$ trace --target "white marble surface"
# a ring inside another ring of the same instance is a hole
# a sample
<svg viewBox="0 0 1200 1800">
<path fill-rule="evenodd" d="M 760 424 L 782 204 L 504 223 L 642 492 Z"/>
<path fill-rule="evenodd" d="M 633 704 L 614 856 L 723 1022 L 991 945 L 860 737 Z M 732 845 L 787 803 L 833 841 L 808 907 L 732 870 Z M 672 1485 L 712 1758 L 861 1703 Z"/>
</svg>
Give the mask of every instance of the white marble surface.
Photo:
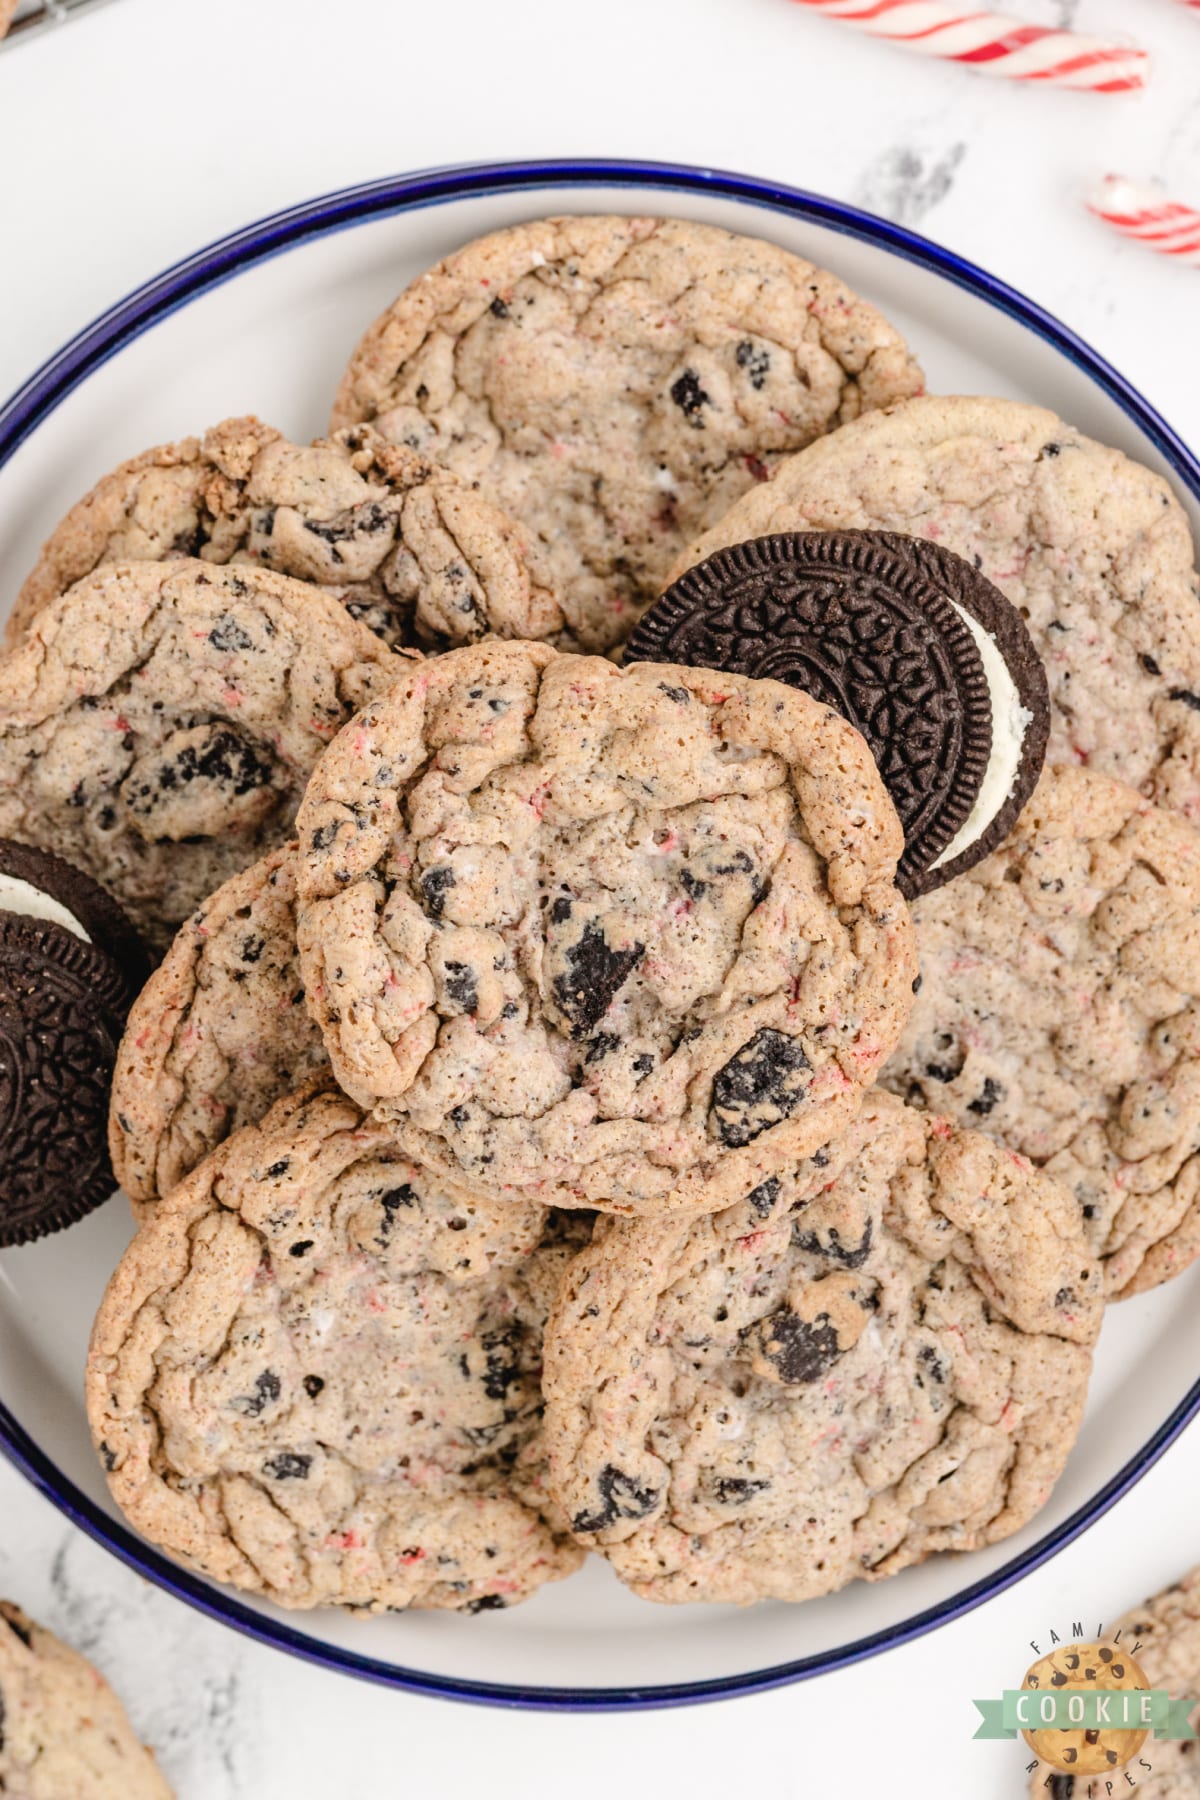
<svg viewBox="0 0 1200 1800">
<path fill-rule="evenodd" d="M 1200 278 L 1115 241 L 1081 211 L 1080 191 L 1106 168 L 1160 180 L 1200 204 L 1200 20 L 1172 0 L 1009 0 L 1029 19 L 1137 33 L 1157 54 L 1156 81 L 1147 96 L 1114 102 L 1007 87 L 867 43 L 780 0 L 607 0 L 592 9 L 550 0 L 254 0 L 121 0 L 0 54 L 0 392 L 7 392 L 72 332 L 139 281 L 209 238 L 294 199 L 382 173 L 452 161 L 579 153 L 675 158 L 773 176 L 859 202 L 919 228 L 989 267 L 1062 316 L 1116 363 L 1187 437 L 1200 441 Z M 586 1799 L 672 1787 L 713 1800 L 753 1783 L 781 1796 L 961 1793 L 988 1800 L 1021 1792 L 1019 1749 L 972 1743 L 971 1694 L 995 1692 L 1014 1678 L 1026 1641 L 1079 1614 L 1111 1614 L 1200 1559 L 1200 1427 L 1195 1427 L 1114 1513 L 1044 1570 L 959 1623 L 875 1663 L 796 1690 L 682 1713 L 585 1720 L 469 1710 L 389 1694 L 317 1672 L 247 1643 L 151 1590 L 76 1533 L 8 1467 L 0 1464 L 0 1586 L 98 1660 L 120 1687 L 185 1800 L 370 1800 L 390 1794 L 528 1796 L 570 1790 Z M 921 1726 L 908 1720 L 915 1694 L 937 1681 L 945 1691 Z"/>
</svg>

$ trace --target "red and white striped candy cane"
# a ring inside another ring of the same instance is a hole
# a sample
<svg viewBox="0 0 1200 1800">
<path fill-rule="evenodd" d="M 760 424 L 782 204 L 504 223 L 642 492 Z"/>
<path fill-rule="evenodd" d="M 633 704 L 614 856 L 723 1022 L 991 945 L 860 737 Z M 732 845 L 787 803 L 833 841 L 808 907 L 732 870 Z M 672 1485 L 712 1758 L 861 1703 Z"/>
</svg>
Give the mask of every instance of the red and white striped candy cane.
<svg viewBox="0 0 1200 1800">
<path fill-rule="evenodd" d="M 1200 211 L 1170 200 L 1160 190 L 1111 174 L 1098 183 L 1088 201 L 1089 209 L 1120 234 L 1184 265 L 1200 267 Z"/>
<path fill-rule="evenodd" d="M 1134 46 L 1021 22 L 1017 19 L 939 0 L 796 0 L 796 3 L 923 54 L 959 62 L 978 71 L 1010 79 L 1104 93 L 1127 92 L 1145 87 L 1150 64 L 1146 52 Z"/>
</svg>

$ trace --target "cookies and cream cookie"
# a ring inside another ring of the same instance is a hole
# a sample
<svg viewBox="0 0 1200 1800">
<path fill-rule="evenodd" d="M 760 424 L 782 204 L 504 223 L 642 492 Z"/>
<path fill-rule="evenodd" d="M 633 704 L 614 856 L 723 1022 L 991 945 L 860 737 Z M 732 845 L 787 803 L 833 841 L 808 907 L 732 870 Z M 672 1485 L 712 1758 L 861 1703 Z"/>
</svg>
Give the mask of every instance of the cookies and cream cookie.
<svg viewBox="0 0 1200 1800">
<path fill-rule="evenodd" d="M 733 543 L 779 531 L 882 530 L 926 538 L 973 563 L 1021 612 L 1047 673 L 1052 704 L 1048 761 L 1111 774 L 1200 823 L 1200 591 L 1187 515 L 1162 477 L 1113 449 L 1094 442 L 1043 409 L 1007 399 L 928 396 L 858 419 L 780 466 L 769 484 L 743 497 L 714 528 L 696 537 L 674 574 Z"/>
<path fill-rule="evenodd" d="M 553 597 L 530 580 L 523 533 L 469 484 L 425 456 L 387 442 L 367 425 L 309 445 L 295 445 L 254 417 L 228 419 L 204 435 L 148 450 L 104 476 L 55 528 L 18 595 L 6 630 L 14 644 L 44 605 L 98 567 L 117 562 L 165 561 L 194 556 L 213 564 L 253 565 L 320 585 L 388 643 L 443 647 L 491 633 L 512 637 L 546 638 L 563 628 L 562 613 Z"/>
<path fill-rule="evenodd" d="M 425 1607 L 472 1612 L 511 1604 L 576 1567 L 580 1558 L 544 1490 L 540 1449 L 542 1328 L 562 1267 L 587 1232 L 586 1221 L 554 1218 L 533 1201 L 499 1201 L 445 1183 L 403 1156 L 389 1133 L 338 1092 L 308 1090 L 279 1102 L 263 1122 L 229 1138 L 161 1204 L 127 1250 L 109 1285 L 94 1326 L 86 1378 L 88 1419 L 114 1497 L 134 1526 L 175 1558 L 217 1579 L 291 1607 L 334 1605 L 369 1611 Z"/>
<path fill-rule="evenodd" d="M 91 1664 L 9 1602 L 0 1600 L 0 1792 L 14 1800 L 171 1800 L 171 1791 L 149 1751 L 140 1743 L 116 1694 Z"/>
<path fill-rule="evenodd" d="M 103 885 L 151 942 L 162 948 L 178 926 L 222 881 L 289 837 L 301 794 L 320 751 L 359 706 L 385 690 L 407 664 L 319 588 L 255 568 L 227 568 L 189 561 L 105 566 L 42 608 L 22 642 L 0 662 L 0 833 L 64 855 Z"/>
<path fill-rule="evenodd" d="M 859 413 L 921 392 L 922 373 L 895 328 L 831 274 L 768 242 L 681 220 L 601 216 L 554 218 L 517 225 L 466 245 L 412 283 L 366 333 L 351 359 L 334 407 L 334 428 L 372 420 L 386 438 L 439 458 L 528 528 L 533 578 L 559 598 L 576 645 L 598 651 L 623 641 L 682 549 L 787 455 Z"/>
<path fill-rule="evenodd" d="M 1092 1254 L 1102 1257 L 1111 1296 L 1141 1291 L 1183 1270 L 1200 1251 L 1200 846 L 1200 835 L 1175 814 L 1152 806 L 1124 783 L 1081 769 L 1049 769 L 1004 847 L 955 882 L 913 903 L 922 978 L 910 1020 L 881 1079 L 889 1088 L 963 1124 L 977 1126 L 1046 1169 L 1075 1197 Z"/>
<path fill-rule="evenodd" d="M 305 988 L 342 1087 L 389 1118 L 412 1155 L 448 1175 L 560 1204 L 627 1211 L 717 1207 L 841 1130 L 895 1042 L 911 1005 L 915 968 L 908 912 L 893 882 L 903 834 L 864 741 L 836 714 L 791 687 L 698 670 L 562 655 L 545 646 L 493 644 L 452 652 L 405 671 L 386 697 L 366 707 L 321 758 L 299 814 L 299 936 Z"/>
<path fill-rule="evenodd" d="M 1018 1530 L 1044 1503 L 1063 1466 L 1080 1422 L 1103 1304 L 1101 1271 L 1086 1249 L 1075 1203 L 1048 1178 L 975 1132 L 963 1132 L 877 1092 L 834 1145 L 768 1179 L 724 1211 L 699 1219 L 599 1220 L 592 1243 L 571 1266 L 547 1328 L 544 1385 L 552 1489 L 581 1541 L 599 1550 L 640 1597 L 667 1602 L 800 1600 L 831 1592 L 857 1578 L 880 1580 L 939 1551 L 978 1548 Z"/>
<path fill-rule="evenodd" d="M 132 1008 L 118 1052 L 112 1087 L 109 1140 L 114 1172 L 138 1211 L 168 1193 L 210 1150 L 243 1125 L 257 1123 L 278 1099 L 329 1065 L 319 1029 L 307 1014 L 296 940 L 295 845 L 282 846 L 226 882 L 186 921 Z"/>
</svg>

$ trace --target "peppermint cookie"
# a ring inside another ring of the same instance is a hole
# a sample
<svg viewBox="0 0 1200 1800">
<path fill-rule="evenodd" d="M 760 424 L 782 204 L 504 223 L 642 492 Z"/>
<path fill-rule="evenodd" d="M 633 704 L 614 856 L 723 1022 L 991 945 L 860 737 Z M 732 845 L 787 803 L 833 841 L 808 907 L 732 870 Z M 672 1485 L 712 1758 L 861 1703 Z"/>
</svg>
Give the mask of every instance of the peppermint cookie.
<svg viewBox="0 0 1200 1800">
<path fill-rule="evenodd" d="M 372 419 L 386 438 L 432 454 L 474 483 L 530 531 L 534 578 L 558 596 L 577 644 L 601 650 L 623 641 L 682 549 L 787 455 L 859 413 L 921 392 L 922 374 L 895 329 L 834 277 L 774 245 L 689 222 L 635 217 L 566 217 L 521 224 L 469 244 L 414 282 L 370 328 L 352 357 L 334 407 L 334 428 Z"/>
<path fill-rule="evenodd" d="M 485 635 L 542 638 L 561 629 L 564 617 L 553 597 L 530 582 L 523 532 L 470 486 L 431 461 L 362 427 L 307 446 L 295 445 L 253 417 L 226 420 L 203 436 L 149 450 L 102 478 L 55 529 L 18 596 L 6 632 L 14 645 L 43 606 L 102 564 L 197 557 L 215 564 L 248 563 L 326 587 L 350 612 L 391 645 L 422 643 L 436 648 Z"/>
<path fill-rule="evenodd" d="M 1054 1183 L 977 1133 L 958 1131 L 877 1092 L 840 1140 L 803 1164 L 794 1163 L 723 1211 L 700 1219 L 600 1220 L 592 1244 L 571 1266 L 546 1331 L 544 1384 L 552 1488 L 582 1542 L 599 1549 L 639 1596 L 663 1602 L 801 1600 L 834 1591 L 855 1578 L 879 1580 L 942 1550 L 979 1548 L 1018 1530 L 1045 1502 L 1070 1450 L 1080 1421 L 1103 1304 L 1101 1271 L 1086 1251 L 1074 1204 Z"/>
<path fill-rule="evenodd" d="M 1200 631 L 1195 623 L 1200 592 L 1187 516 L 1162 478 L 1110 448 L 1092 442 L 1043 409 L 1001 399 L 929 397 L 857 421 L 783 465 L 768 486 L 744 497 L 714 529 L 696 539 L 675 572 L 741 540 L 782 531 L 880 529 L 927 538 L 973 563 L 1021 611 L 1048 676 L 1051 705 L 1050 763 L 1079 764 L 1120 778 L 1200 823 Z"/>
<path fill-rule="evenodd" d="M 389 1118 L 411 1154 L 444 1173 L 561 1204 L 623 1210 L 720 1207 L 788 1158 L 808 1154 L 844 1126 L 897 1039 L 911 1003 L 915 966 L 909 916 L 893 882 L 903 834 L 864 741 L 833 711 L 783 684 L 646 663 L 621 671 L 602 659 L 561 655 L 545 646 L 492 644 L 453 652 L 406 671 L 384 700 L 365 708 L 320 761 L 300 812 L 299 935 L 306 990 L 342 1087 Z"/>
<path fill-rule="evenodd" d="M 1167 1691 L 1174 1700 L 1196 1698 L 1200 1693 L 1200 1569 L 1193 1569 L 1182 1581 L 1119 1617 L 1107 1635 L 1108 1643 L 1137 1660 L 1151 1688 Z M 1141 1759 L 1130 1769 L 1140 1800 L 1197 1800 L 1200 1795 L 1200 1747 L 1195 1740 L 1167 1740 L 1155 1738 L 1141 1750 Z M 1030 1774 L 1029 1793 L 1036 1800 L 1088 1800 L 1089 1780 L 1083 1776 L 1076 1778 L 1040 1762 Z M 1200 1726 L 1200 1711 L 1191 1714 L 1192 1727 Z M 1089 1784 L 1099 1792 L 1100 1782 Z"/>
<path fill-rule="evenodd" d="M 1110 1297 L 1142 1291 L 1182 1271 L 1200 1249 L 1200 834 L 1112 778 L 1076 769 L 1049 769 L 1003 849 L 952 884 L 914 903 L 922 979 L 908 1027 L 882 1078 L 889 1088 L 965 1125 L 975 1125 L 1044 1168 L 1075 1196 L 1092 1253 L 1104 1259 Z"/>
<path fill-rule="evenodd" d="M 114 1497 L 135 1527 L 173 1556 L 202 1573 L 290 1607 L 336 1605 L 374 1612 L 415 1607 L 476 1611 L 508 1605 L 577 1567 L 580 1553 L 553 1523 L 539 1460 L 541 1329 L 560 1274 L 587 1224 L 554 1220 L 536 1202 L 497 1202 L 443 1183 L 402 1156 L 391 1135 L 338 1093 L 308 1091 L 282 1100 L 262 1123 L 230 1138 L 182 1184 L 136 1237 L 110 1283 L 94 1327 L 85 1382 L 89 1420 Z"/>
<path fill-rule="evenodd" d="M 384 689 L 408 665 L 317 588 L 257 569 L 229 570 L 187 560 L 171 564 L 127 564 L 102 569 L 44 607 L 23 642 L 0 665 L 0 833 L 58 852 L 90 874 L 115 898 L 151 942 L 163 946 L 181 921 L 225 879 L 289 836 L 298 801 L 321 749 L 357 708 Z"/>
<path fill-rule="evenodd" d="M 12 1604 L 0 1600 L 0 1792 L 14 1800 L 171 1800 L 171 1791 L 149 1751 L 138 1741 L 119 1699 L 96 1669 Z"/>
<path fill-rule="evenodd" d="M 296 942 L 295 846 L 288 844 L 229 880 L 186 921 L 131 1011 L 115 1064 L 108 1141 L 117 1178 L 137 1209 L 168 1193 L 209 1151 L 243 1125 L 257 1123 L 277 1100 L 328 1065 L 320 1032 L 307 1014 Z"/>
</svg>

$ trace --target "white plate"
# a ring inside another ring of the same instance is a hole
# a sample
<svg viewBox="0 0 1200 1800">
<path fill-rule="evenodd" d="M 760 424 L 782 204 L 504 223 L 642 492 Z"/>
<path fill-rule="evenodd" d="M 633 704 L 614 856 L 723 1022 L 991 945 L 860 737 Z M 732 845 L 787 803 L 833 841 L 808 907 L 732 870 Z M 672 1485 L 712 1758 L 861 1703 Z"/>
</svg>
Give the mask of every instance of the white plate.
<svg viewBox="0 0 1200 1800">
<path fill-rule="evenodd" d="M 921 355 L 932 390 L 1006 395 L 1043 404 L 1171 477 L 1200 525 L 1200 467 L 1137 395 L 1061 327 L 1006 288 L 902 230 L 808 195 L 706 171 L 594 163 L 459 171 L 389 181 L 311 203 L 207 249 L 141 290 L 72 342 L 0 412 L 0 601 L 6 610 L 51 526 L 97 476 L 131 453 L 252 410 L 300 441 L 321 431 L 341 367 L 362 329 L 409 279 L 471 236 L 550 211 L 660 211 L 768 237 L 831 268 L 883 308 Z M 633 1706 L 703 1698 L 798 1679 L 892 1646 L 969 1608 L 1045 1560 L 1131 1486 L 1200 1406 L 1200 1271 L 1112 1310 L 1106 1320 L 1084 1427 L 1050 1503 L 1025 1531 L 986 1552 L 937 1559 L 881 1585 L 862 1584 L 805 1606 L 661 1608 L 640 1602 L 622 1590 L 599 1560 L 515 1610 L 472 1617 L 427 1613 L 360 1621 L 337 1613 L 287 1614 L 184 1574 L 128 1533 L 115 1514 L 91 1448 L 80 1395 L 88 1327 L 104 1284 L 131 1230 L 119 1199 L 80 1225 L 32 1247 L 0 1253 L 0 1445 L 72 1518 L 152 1579 L 240 1629 L 330 1666 L 421 1691 L 535 1706 Z"/>
</svg>

